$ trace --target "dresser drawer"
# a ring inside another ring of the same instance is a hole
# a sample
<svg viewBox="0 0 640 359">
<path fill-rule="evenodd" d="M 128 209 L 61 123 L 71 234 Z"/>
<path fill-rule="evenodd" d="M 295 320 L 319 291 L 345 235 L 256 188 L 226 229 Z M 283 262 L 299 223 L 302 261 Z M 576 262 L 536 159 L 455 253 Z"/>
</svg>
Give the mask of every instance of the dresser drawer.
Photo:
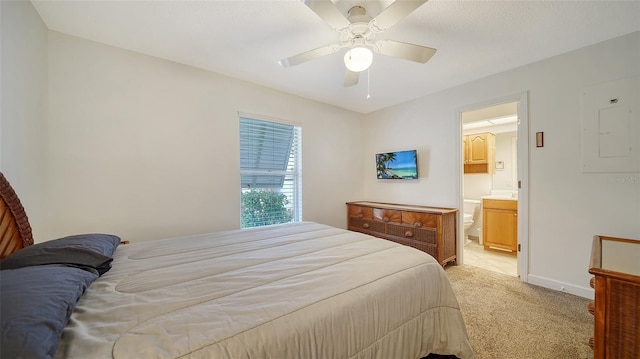
<svg viewBox="0 0 640 359">
<path fill-rule="evenodd" d="M 348 208 L 348 216 L 351 217 L 361 218 L 368 219 L 373 219 L 373 208 L 369 207 L 366 207 L 349 205 Z"/>
<path fill-rule="evenodd" d="M 436 245 L 436 234 L 435 230 L 432 230 L 423 228 L 419 228 L 403 225 L 387 224 L 387 234 L 391 236 L 404 238 L 409 240 Z"/>
<path fill-rule="evenodd" d="M 437 222 L 438 216 L 436 215 L 426 213 L 412 212 L 406 211 L 408 212 L 402 212 L 402 223 L 416 227 L 437 228 Z"/>
<path fill-rule="evenodd" d="M 381 222 L 375 221 L 371 219 L 367 219 L 355 217 L 350 217 L 349 228 L 348 229 L 366 233 L 375 232 L 380 234 L 384 234 L 385 230 L 385 224 Z"/>
<path fill-rule="evenodd" d="M 438 249 L 437 245 L 432 244 L 428 244 L 416 241 L 411 241 L 410 246 L 417 249 L 427 253 L 428 254 L 437 259 L 438 259 L 439 256 Z"/>
<path fill-rule="evenodd" d="M 383 222 L 389 222 L 402 223 L 402 213 L 401 211 L 385 209 L 375 208 L 373 211 L 373 217 L 377 220 Z"/>
<path fill-rule="evenodd" d="M 510 210 L 517 210 L 517 206 L 518 202 L 515 200 L 501 200 L 483 199 L 483 208 L 499 209 Z"/>
</svg>

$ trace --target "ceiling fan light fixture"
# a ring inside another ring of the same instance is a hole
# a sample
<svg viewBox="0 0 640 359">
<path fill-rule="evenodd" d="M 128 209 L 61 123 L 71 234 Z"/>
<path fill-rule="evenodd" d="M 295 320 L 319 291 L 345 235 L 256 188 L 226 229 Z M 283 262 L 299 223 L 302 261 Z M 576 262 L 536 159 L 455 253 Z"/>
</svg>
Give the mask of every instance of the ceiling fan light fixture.
<svg viewBox="0 0 640 359">
<path fill-rule="evenodd" d="M 352 48 L 347 51 L 344 57 L 344 61 L 346 68 L 353 72 L 359 72 L 363 71 L 367 69 L 371 66 L 373 57 L 373 53 L 369 48 L 361 46 L 357 46 Z"/>
</svg>

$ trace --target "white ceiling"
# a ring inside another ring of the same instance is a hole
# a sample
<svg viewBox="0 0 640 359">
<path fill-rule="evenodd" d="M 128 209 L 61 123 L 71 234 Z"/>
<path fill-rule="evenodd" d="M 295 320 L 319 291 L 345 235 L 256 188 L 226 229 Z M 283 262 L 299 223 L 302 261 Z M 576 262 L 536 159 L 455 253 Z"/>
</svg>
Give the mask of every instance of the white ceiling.
<svg viewBox="0 0 640 359">
<path fill-rule="evenodd" d="M 622 1 L 527 1 L 430 0 L 377 38 L 391 39 L 437 48 L 438 52 L 425 65 L 374 54 L 374 62 L 370 70 L 370 99 L 367 99 L 367 73 L 361 73 L 359 85 L 343 88 L 344 65 L 341 58 L 344 51 L 289 68 L 280 67 L 278 60 L 338 41 L 338 34 L 299 0 L 239 0 L 160 1 L 32 0 L 33 4 L 49 29 L 216 72 L 361 113 L 367 113 L 510 69 L 632 32 L 640 30 L 640 0 Z M 362 1 L 333 0 L 344 13 L 353 5 L 363 5 L 373 17 L 392 2 L 388 0 Z"/>
</svg>

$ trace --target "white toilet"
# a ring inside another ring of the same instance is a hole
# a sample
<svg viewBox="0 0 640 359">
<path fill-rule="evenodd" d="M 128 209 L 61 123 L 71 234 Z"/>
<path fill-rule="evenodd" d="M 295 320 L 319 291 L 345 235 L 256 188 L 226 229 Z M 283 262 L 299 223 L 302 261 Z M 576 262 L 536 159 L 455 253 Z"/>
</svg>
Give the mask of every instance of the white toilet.
<svg viewBox="0 0 640 359">
<path fill-rule="evenodd" d="M 469 241 L 468 234 L 468 230 L 473 224 L 476 217 L 475 213 L 481 202 L 478 200 L 464 199 L 463 210 L 463 215 L 464 235 L 465 241 Z"/>
</svg>

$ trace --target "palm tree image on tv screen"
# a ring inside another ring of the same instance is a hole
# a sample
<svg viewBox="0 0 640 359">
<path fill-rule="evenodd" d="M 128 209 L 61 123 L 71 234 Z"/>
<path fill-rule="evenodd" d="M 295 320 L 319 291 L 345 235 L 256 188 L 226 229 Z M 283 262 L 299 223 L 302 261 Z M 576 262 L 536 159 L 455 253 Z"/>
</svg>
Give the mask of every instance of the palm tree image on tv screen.
<svg viewBox="0 0 640 359">
<path fill-rule="evenodd" d="M 417 162 L 417 150 L 410 150 L 408 151 L 401 151 L 376 154 L 376 159 L 377 179 L 418 179 Z"/>
</svg>

